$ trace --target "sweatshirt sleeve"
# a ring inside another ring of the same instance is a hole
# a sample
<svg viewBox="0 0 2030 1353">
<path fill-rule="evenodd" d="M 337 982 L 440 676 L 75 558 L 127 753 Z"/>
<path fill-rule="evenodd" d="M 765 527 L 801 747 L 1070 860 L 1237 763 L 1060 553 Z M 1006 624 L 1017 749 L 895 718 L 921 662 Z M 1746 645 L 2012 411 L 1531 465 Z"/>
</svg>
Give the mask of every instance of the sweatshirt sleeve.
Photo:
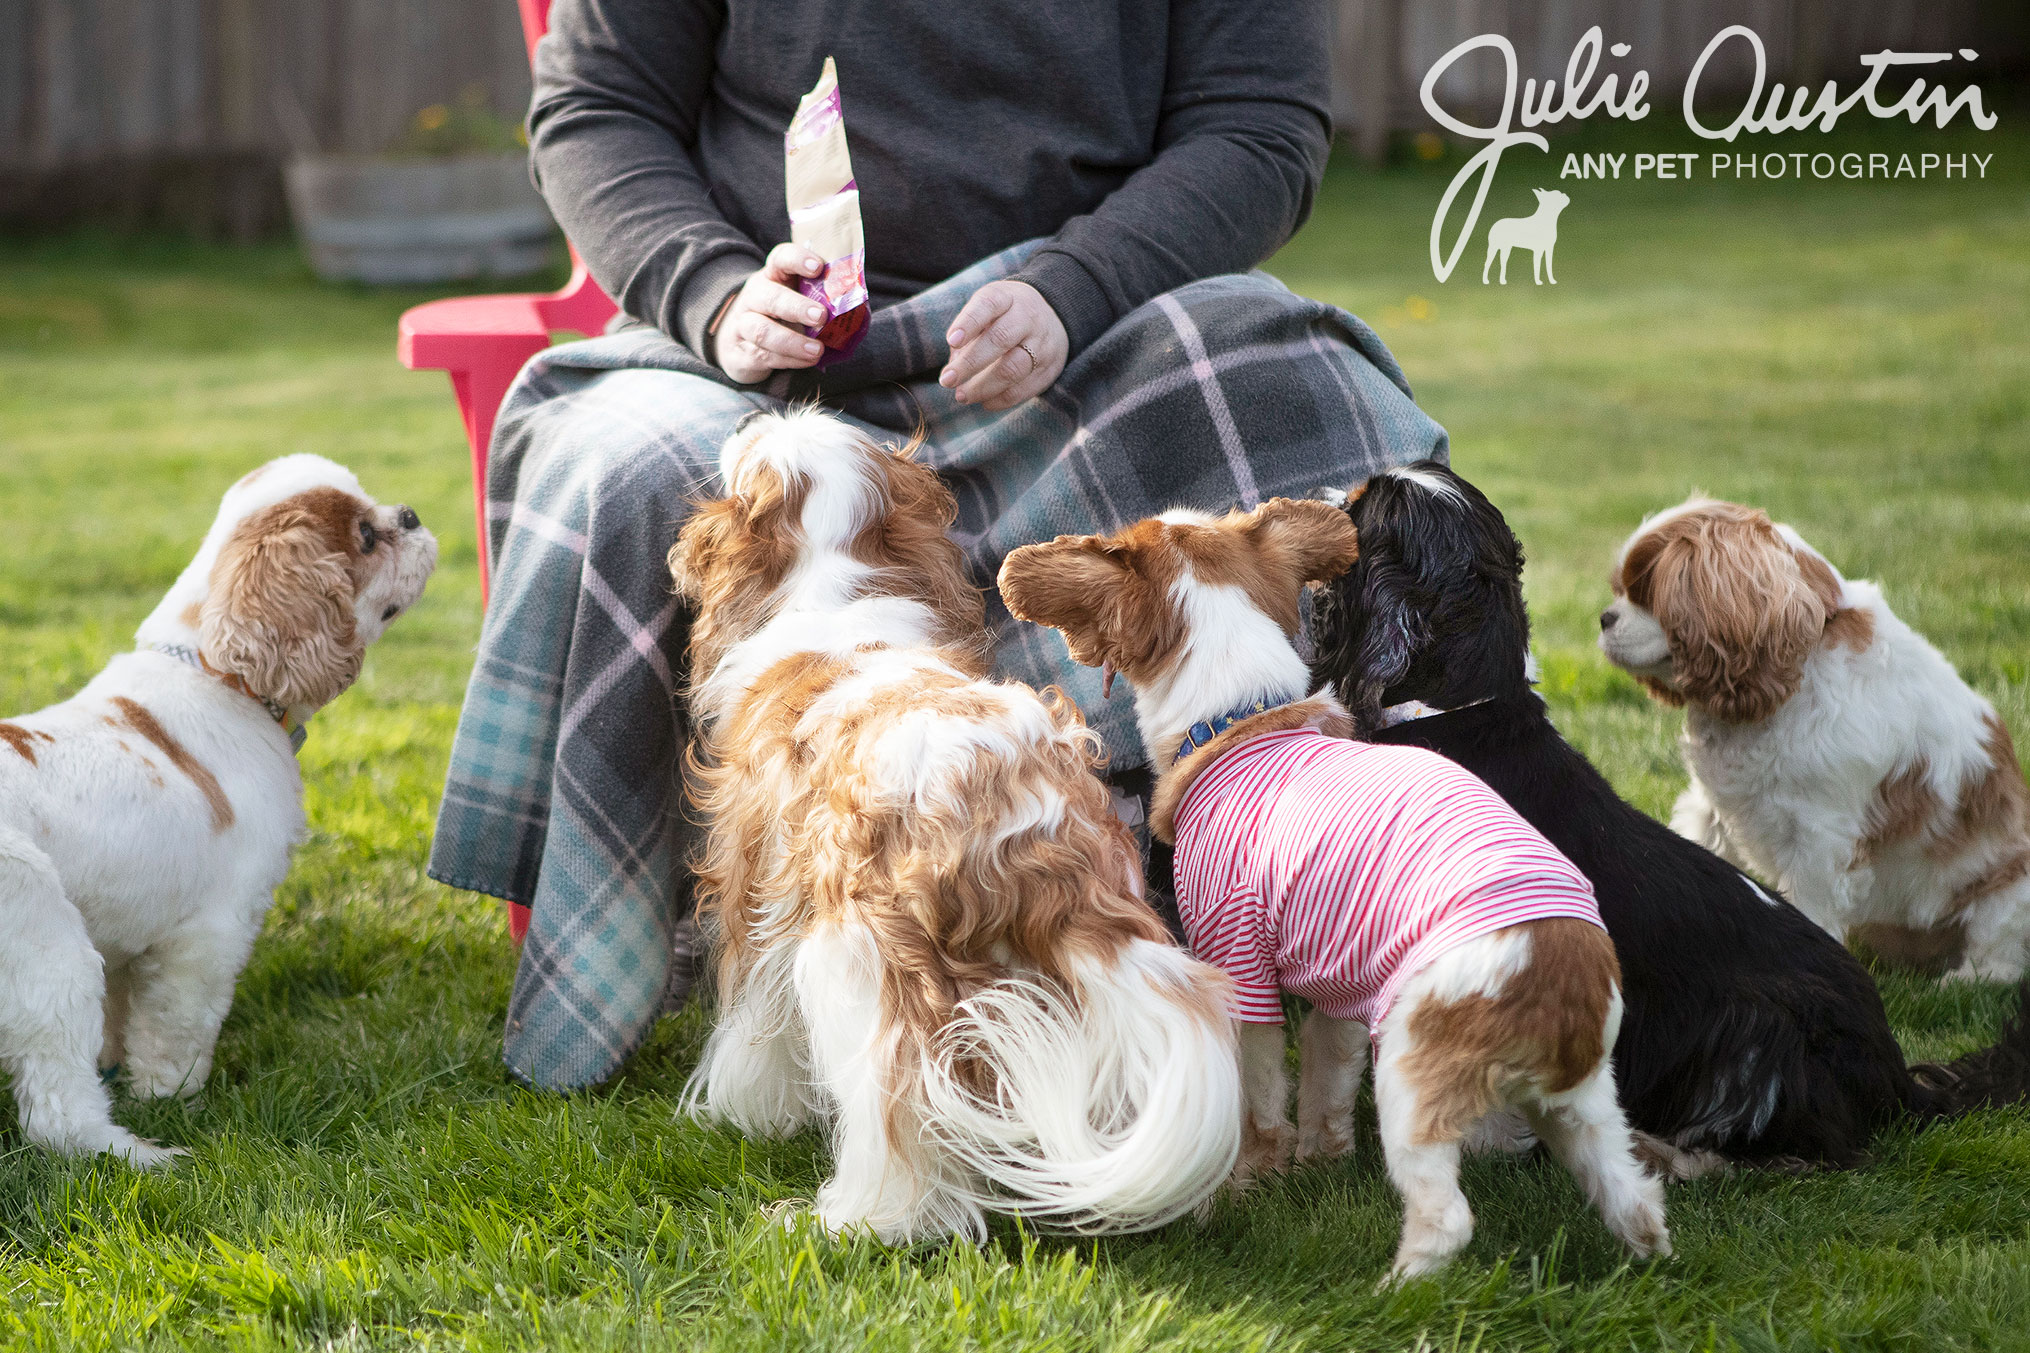
<svg viewBox="0 0 2030 1353">
<path fill-rule="evenodd" d="M 1154 157 L 1089 214 L 1072 218 L 1016 275 L 1039 290 L 1064 323 L 1074 356 L 1129 311 L 1164 292 L 1201 278 L 1252 268 L 1288 240 L 1308 216 L 1330 145 L 1328 19 L 1324 0 L 1172 0 L 1166 86 Z"/>
<path fill-rule="evenodd" d="M 724 18 L 724 0 L 555 0 L 547 33 L 537 48 L 529 129 L 532 175 L 550 208 L 595 277 L 626 313 L 655 326 L 709 362 L 706 329 L 728 295 L 763 262 L 763 251 L 723 217 L 693 156 L 700 111 L 713 75 L 715 46 Z"/>
</svg>

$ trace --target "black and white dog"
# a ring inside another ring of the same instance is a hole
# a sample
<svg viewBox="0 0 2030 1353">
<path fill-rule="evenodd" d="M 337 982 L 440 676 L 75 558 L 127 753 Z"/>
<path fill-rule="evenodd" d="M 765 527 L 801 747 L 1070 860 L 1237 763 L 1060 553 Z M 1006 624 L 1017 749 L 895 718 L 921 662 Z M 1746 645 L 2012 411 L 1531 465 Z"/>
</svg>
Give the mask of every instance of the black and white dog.
<svg viewBox="0 0 2030 1353">
<path fill-rule="evenodd" d="M 1344 503 L 1359 535 L 1359 561 L 1321 595 L 1314 613 L 1314 681 L 1332 684 L 1364 738 L 1437 750 L 1484 780 L 1588 876 L 1621 961 L 1626 1009 L 1614 1057 L 1621 1100 L 1633 1126 L 1675 1149 L 1658 1166 L 1690 1175 L 1720 1157 L 1751 1163 L 1857 1164 L 1876 1130 L 1898 1116 L 1927 1121 L 2030 1094 L 2030 1025 L 2019 1012 L 1996 1045 L 1946 1065 L 1906 1066 L 1872 979 L 1857 960 L 1795 908 L 1726 862 L 1630 806 L 1552 724 L 1530 683 L 1522 549 L 1499 511 L 1472 485 L 1434 461 L 1376 476 Z"/>
</svg>

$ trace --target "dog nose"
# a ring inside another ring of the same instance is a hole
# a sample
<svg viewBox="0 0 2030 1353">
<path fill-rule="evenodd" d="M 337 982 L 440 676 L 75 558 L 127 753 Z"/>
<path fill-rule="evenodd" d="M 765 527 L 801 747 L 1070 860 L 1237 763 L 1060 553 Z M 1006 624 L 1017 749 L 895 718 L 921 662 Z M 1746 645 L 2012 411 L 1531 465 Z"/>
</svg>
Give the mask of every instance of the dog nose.
<svg viewBox="0 0 2030 1353">
<path fill-rule="evenodd" d="M 1612 629 L 1616 623 L 1618 618 L 1616 613 L 1612 609 L 1602 610 L 1599 619 L 1600 626 L 1603 632 Z"/>
<path fill-rule="evenodd" d="M 414 530 L 420 526 L 420 518 L 408 505 L 402 505 L 398 510 L 398 525 L 405 530 Z"/>
</svg>

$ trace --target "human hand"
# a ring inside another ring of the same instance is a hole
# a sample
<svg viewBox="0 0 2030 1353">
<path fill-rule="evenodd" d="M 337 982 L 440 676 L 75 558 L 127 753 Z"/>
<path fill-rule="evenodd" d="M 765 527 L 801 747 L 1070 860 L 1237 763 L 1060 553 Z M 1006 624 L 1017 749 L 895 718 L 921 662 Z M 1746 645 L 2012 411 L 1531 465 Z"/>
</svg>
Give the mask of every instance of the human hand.
<svg viewBox="0 0 2030 1353">
<path fill-rule="evenodd" d="M 1066 328 L 1040 292 L 1028 284 L 1010 279 L 986 283 L 969 298 L 947 334 L 952 356 L 938 379 L 941 385 L 953 389 L 959 403 L 976 402 L 989 411 L 999 412 L 1046 391 L 1062 372 L 1069 352 Z"/>
<path fill-rule="evenodd" d="M 722 370 L 740 384 L 753 384 L 775 371 L 813 367 L 822 352 L 822 345 L 799 326 L 818 323 L 825 315 L 821 306 L 796 291 L 793 283 L 800 276 L 816 277 L 824 272 L 824 263 L 814 252 L 803 246 L 782 242 L 769 253 L 763 267 L 747 278 L 720 320 L 714 336 L 713 356 Z"/>
</svg>

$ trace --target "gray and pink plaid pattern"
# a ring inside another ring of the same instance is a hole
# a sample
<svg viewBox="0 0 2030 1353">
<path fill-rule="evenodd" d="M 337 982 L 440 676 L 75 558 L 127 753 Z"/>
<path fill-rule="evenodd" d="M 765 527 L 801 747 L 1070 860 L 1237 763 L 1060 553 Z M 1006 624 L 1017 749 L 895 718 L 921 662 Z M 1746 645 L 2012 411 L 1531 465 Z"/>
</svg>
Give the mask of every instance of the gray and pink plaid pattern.
<svg viewBox="0 0 2030 1353">
<path fill-rule="evenodd" d="M 689 911 L 686 826 L 678 783 L 685 623 L 669 589 L 665 557 L 692 500 L 715 494 L 717 449 L 743 415 L 814 397 L 885 438 L 903 439 L 925 426 L 924 454 L 955 490 L 959 539 L 983 588 L 1011 548 L 1058 534 L 1106 531 L 1176 505 L 1216 510 L 1353 483 L 1383 467 L 1446 453 L 1445 432 L 1415 405 L 1396 362 L 1367 326 L 1342 310 L 1297 296 L 1264 273 L 1216 277 L 1175 290 L 1134 311 L 1073 360 L 1045 396 L 999 414 L 956 403 L 935 381 L 947 326 L 978 285 L 1015 272 L 1033 244 L 1004 252 L 904 303 L 879 311 L 851 359 L 790 379 L 778 397 L 735 386 L 659 333 L 641 327 L 552 349 L 532 360 L 507 398 L 495 434 L 488 483 L 493 594 L 454 746 L 429 871 L 444 883 L 529 904 L 531 923 L 508 1012 L 504 1054 L 512 1074 L 534 1085 L 565 1090 L 604 1081 L 638 1048 L 671 998 L 676 921 Z M 1096 673 L 1072 664 L 1056 632 L 1015 624 L 989 592 L 1001 675 L 1065 688 L 1079 703 L 1120 767 L 1142 756 L 1126 696 L 1103 702 Z"/>
</svg>

